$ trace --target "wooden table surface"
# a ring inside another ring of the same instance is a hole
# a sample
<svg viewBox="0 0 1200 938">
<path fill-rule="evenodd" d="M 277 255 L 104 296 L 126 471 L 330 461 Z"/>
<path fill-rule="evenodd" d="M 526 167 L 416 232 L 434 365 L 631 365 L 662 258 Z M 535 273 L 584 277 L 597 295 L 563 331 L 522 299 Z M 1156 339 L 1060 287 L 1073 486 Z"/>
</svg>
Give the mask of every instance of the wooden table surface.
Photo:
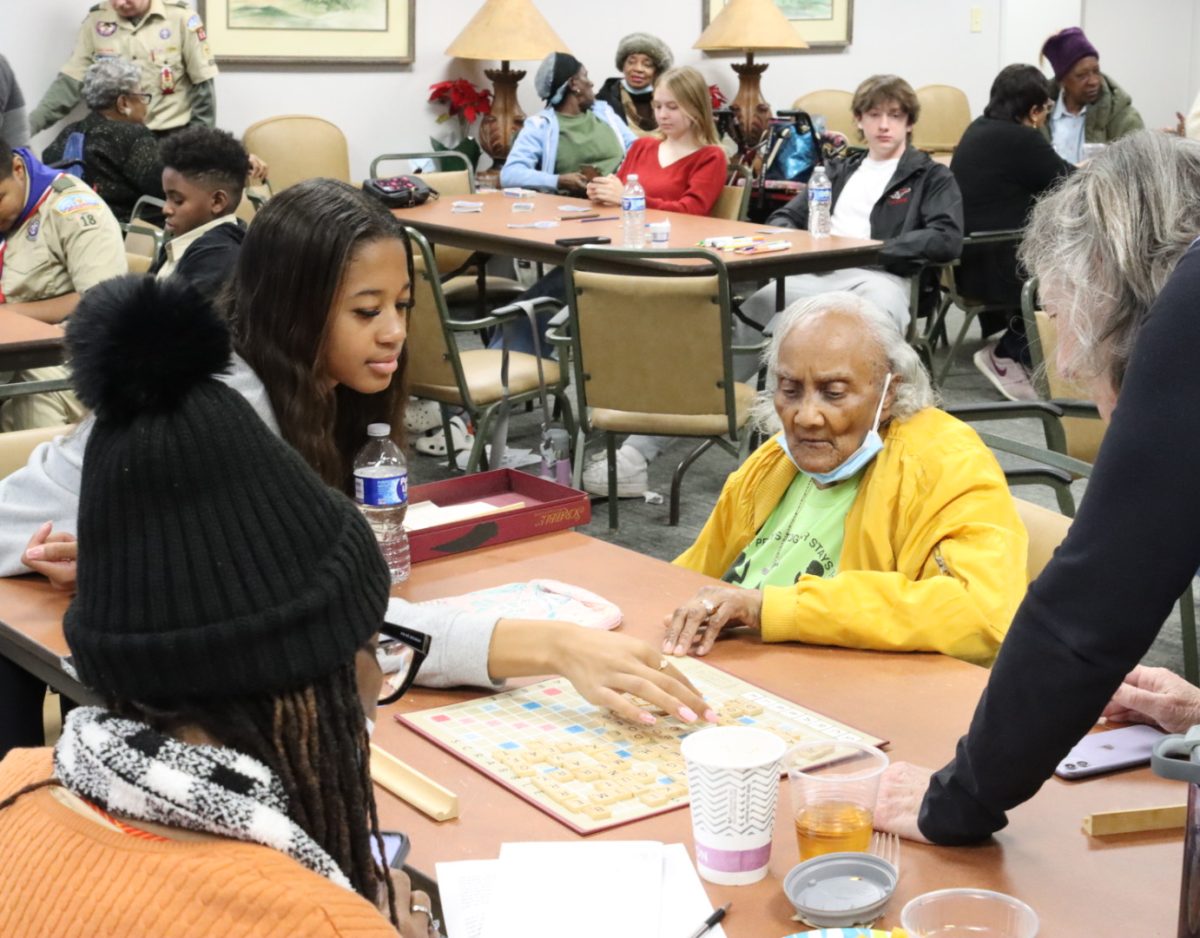
<svg viewBox="0 0 1200 938">
<path fill-rule="evenodd" d="M 562 263 L 570 249 L 554 244 L 557 238 L 599 235 L 611 237 L 613 246 L 621 246 L 620 207 L 599 206 L 586 200 L 536 192 L 516 199 L 497 191 L 458 196 L 447 195 L 414 208 L 393 210 L 393 214 L 405 224 L 422 232 L 430 241 L 460 248 L 554 264 Z M 768 236 L 768 240 L 786 240 L 792 244 L 787 251 L 757 255 L 720 254 L 732 276 L 744 279 L 765 279 L 793 274 L 861 266 L 876 263 L 881 242 L 834 237 L 814 239 L 807 232 L 790 230 Z M 670 212 L 647 210 L 647 222 L 671 220 L 671 248 L 693 247 L 708 237 L 755 234 L 764 230 L 764 225 Z M 610 220 L 591 222 L 564 219 L 553 229 L 509 228 L 509 223 L 521 224 L 542 220 L 556 220 L 569 217 L 559 206 L 585 206 Z M 453 213 L 452 206 L 455 201 L 483 202 L 482 213 Z M 684 272 L 697 262 L 677 261 L 657 265 L 664 270 Z M 515 202 L 533 202 L 533 211 L 513 212 Z"/>
<path fill-rule="evenodd" d="M 16 371 L 58 364 L 63 360 L 64 333 L 60 326 L 45 323 L 7 309 L 0 304 L 0 372 Z"/>
<path fill-rule="evenodd" d="M 898 926 L 901 905 L 919 893 L 952 886 L 978 886 L 1008 892 L 1031 904 L 1042 920 L 1041 938 L 1173 936 L 1182 856 L 1180 833 L 1161 832 L 1091 839 L 1080 831 L 1081 817 L 1092 812 L 1182 802 L 1186 788 L 1142 769 L 1076 782 L 1050 779 L 1035 798 L 1011 813 L 1011 824 L 986 846 L 951 849 L 903 843 L 899 887 L 881 922 Z M 768 646 L 742 637 L 718 644 L 709 661 L 767 689 L 890 741 L 890 757 L 938 767 L 950 758 L 987 678 L 986 671 L 940 655 L 888 654 L 787 644 Z M 662 616 L 708 580 L 701 575 L 568 531 L 418 564 L 409 582 L 394 591 L 411 600 L 425 600 L 535 577 L 554 577 L 595 591 L 622 606 L 625 631 L 652 640 L 660 634 Z M 576 834 L 384 713 L 380 714 L 374 741 L 459 794 L 462 815 L 449 822 L 435 823 L 381 789 L 376 789 L 383 828 L 408 831 L 413 843 L 410 863 L 431 873 L 439 860 L 496 857 L 502 841 L 574 839 Z M 724 926 L 730 938 L 777 938 L 801 930 L 781 889 L 782 878 L 798 859 L 785 784 L 781 791 L 769 877 L 750 887 L 706 886 L 714 904 L 734 902 Z M 37 578 L 0 579 L 0 653 L 12 656 L 14 647 L 35 648 L 47 663 L 66 652 L 59 624 L 68 599 Z M 683 843 L 693 849 L 687 808 L 592 835 L 604 839 L 649 839 Z M 390 710 L 415 710 L 466 700 L 482 692 L 415 689 Z"/>
<path fill-rule="evenodd" d="M 903 843 L 899 889 L 881 919 L 886 926 L 898 925 L 902 904 L 925 891 L 956 886 L 980 886 L 1014 894 L 1030 904 L 1042 919 L 1040 938 L 1111 936 L 1165 936 L 1174 934 L 1182 853 L 1178 831 L 1092 839 L 1080 831 L 1081 817 L 1095 811 L 1178 803 L 1185 798 L 1185 785 L 1164 781 L 1143 769 L 1077 782 L 1050 779 L 1036 797 L 1012 813 L 1010 826 L 987 846 L 952 849 Z M 890 757 L 939 768 L 952 756 L 956 739 L 965 731 L 988 672 L 940 655 L 879 653 L 796 645 L 764 646 L 751 638 L 720 642 L 708 660 L 766 689 L 888 740 Z M 552 577 L 591 589 L 622 606 L 625 631 L 652 640 L 660 634 L 662 616 L 708 581 L 705 577 L 579 534 L 561 533 L 503 545 L 493 550 L 422 563 L 398 593 L 412 600 L 429 599 L 535 577 Z M 435 823 L 385 793 L 379 799 L 383 826 L 408 831 L 414 845 L 410 863 L 429 872 L 438 860 L 496 857 L 504 840 L 573 839 L 578 835 L 383 713 L 374 738 L 386 748 L 459 794 L 462 816 L 449 822 Z M 781 791 L 769 875 L 762 883 L 744 887 L 706 886 L 714 905 L 734 902 L 724 926 L 730 938 L 777 938 L 801 930 L 782 891 L 782 879 L 798 859 L 785 784 Z M 683 809 L 590 836 L 605 839 L 649 839 L 685 843 L 693 856 L 689 812 Z M 413 711 L 469 699 L 478 691 L 435 691 L 415 688 L 394 707 Z"/>
</svg>

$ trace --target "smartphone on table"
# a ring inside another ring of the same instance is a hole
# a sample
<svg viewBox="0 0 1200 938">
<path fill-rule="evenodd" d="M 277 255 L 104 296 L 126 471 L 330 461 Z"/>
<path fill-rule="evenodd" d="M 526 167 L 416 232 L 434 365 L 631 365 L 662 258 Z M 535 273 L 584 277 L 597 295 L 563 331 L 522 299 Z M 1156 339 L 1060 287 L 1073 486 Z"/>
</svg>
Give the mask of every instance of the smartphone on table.
<svg viewBox="0 0 1200 938">
<path fill-rule="evenodd" d="M 1149 763 L 1154 745 L 1166 735 L 1162 730 L 1146 725 L 1132 725 L 1106 731 L 1090 733 L 1074 746 L 1054 771 L 1061 778 L 1073 780 Z"/>
</svg>

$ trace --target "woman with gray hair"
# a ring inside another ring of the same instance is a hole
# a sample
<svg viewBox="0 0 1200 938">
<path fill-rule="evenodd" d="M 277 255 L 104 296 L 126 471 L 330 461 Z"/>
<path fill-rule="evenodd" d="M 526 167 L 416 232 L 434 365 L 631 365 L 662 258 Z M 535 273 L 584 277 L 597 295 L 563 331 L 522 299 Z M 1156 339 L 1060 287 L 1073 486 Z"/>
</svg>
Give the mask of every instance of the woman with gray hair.
<svg viewBox="0 0 1200 938">
<path fill-rule="evenodd" d="M 1146 130 L 1112 144 L 1035 206 L 1021 259 L 1040 280 L 1043 305 L 1059 326 L 1058 367 L 1091 390 L 1109 427 L 1083 502 L 1068 535 L 1021 604 L 956 759 L 935 774 L 905 763 L 892 764 L 885 775 L 874 822 L 878 828 L 937 843 L 962 844 L 984 839 L 1007 824 L 1005 812 L 1033 796 L 1069 750 L 1093 725 L 1127 673 L 1140 661 L 1200 564 L 1200 491 L 1195 484 L 1195 466 L 1200 460 L 1200 376 L 1194 362 L 1200 343 L 1200 244 L 1200 143 Z"/>
<path fill-rule="evenodd" d="M 144 123 L 152 95 L 141 90 L 140 71 L 134 63 L 120 58 L 100 60 L 86 70 L 83 82 L 83 97 L 91 111 L 84 119 L 66 126 L 43 153 L 43 162 L 74 172 L 81 167 L 77 174 L 103 198 L 119 221 L 127 222 L 136 201 L 145 194 L 162 199 L 162 168 L 156 139 Z"/>
<path fill-rule="evenodd" d="M 717 504 L 695 542 L 674 563 L 725 581 L 729 586 L 705 587 L 667 618 L 663 652 L 708 654 L 721 631 L 734 627 L 761 633 L 762 641 L 795 641 L 894 651 L 936 651 L 984 664 L 993 659 L 1024 592 L 1027 538 L 998 463 L 971 428 L 937 408 L 927 374 L 889 315 L 856 294 L 839 292 L 797 302 L 782 314 L 766 357 L 773 422 L 781 428 L 727 480 Z"/>
</svg>

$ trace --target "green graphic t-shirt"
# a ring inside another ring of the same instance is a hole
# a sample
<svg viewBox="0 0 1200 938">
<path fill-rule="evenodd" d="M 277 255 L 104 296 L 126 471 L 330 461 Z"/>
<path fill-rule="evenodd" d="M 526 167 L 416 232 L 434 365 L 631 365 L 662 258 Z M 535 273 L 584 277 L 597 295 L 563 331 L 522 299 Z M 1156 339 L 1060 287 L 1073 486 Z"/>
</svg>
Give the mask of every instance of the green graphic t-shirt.
<svg viewBox="0 0 1200 938">
<path fill-rule="evenodd" d="M 818 487 L 809 476 L 800 472 L 754 538 L 742 551 L 722 579 L 727 582 L 753 589 L 761 589 L 764 585 L 791 586 L 804 574 L 829 577 L 836 575 L 844 540 L 844 522 L 858 491 L 862 474 L 824 489 Z"/>
</svg>

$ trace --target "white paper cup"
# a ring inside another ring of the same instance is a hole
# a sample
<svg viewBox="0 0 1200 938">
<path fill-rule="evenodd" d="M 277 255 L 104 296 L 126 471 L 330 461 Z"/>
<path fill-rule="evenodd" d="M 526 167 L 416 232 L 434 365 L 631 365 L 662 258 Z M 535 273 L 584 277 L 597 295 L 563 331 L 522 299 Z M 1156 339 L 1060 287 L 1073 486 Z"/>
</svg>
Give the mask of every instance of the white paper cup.
<svg viewBox="0 0 1200 938">
<path fill-rule="evenodd" d="M 720 885 L 744 885 L 760 881 L 767 873 L 779 785 L 780 763 L 786 749 L 786 741 L 771 733 L 750 727 L 732 726 L 705 729 L 686 736 L 681 745 L 688 778 L 697 864 L 701 878 Z"/>
</svg>

